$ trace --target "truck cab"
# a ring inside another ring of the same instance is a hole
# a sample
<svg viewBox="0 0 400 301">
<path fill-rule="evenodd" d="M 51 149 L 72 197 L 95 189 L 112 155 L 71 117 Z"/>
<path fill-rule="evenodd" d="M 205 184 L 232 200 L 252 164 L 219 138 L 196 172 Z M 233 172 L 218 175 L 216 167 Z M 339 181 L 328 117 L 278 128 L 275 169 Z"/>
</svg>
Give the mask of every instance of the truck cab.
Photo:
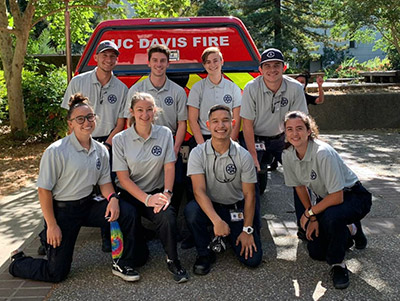
<svg viewBox="0 0 400 301">
<path fill-rule="evenodd" d="M 219 47 L 224 57 L 223 73 L 225 77 L 235 82 L 241 89 L 258 74 L 258 68 L 260 55 L 252 39 L 244 25 L 237 17 L 186 17 L 184 18 L 111 20 L 102 22 L 97 26 L 90 39 L 77 66 L 75 74 L 82 73 L 94 69 L 96 65 L 94 58 L 97 45 L 103 40 L 112 40 L 119 48 L 120 53 L 117 65 L 114 70 L 114 74 L 130 88 L 135 83 L 147 77 L 149 70 L 147 58 L 147 49 L 154 44 L 164 44 L 171 49 L 170 65 L 166 75 L 172 80 L 179 84 L 189 92 L 193 84 L 207 76 L 201 62 L 201 54 L 205 48 L 213 46 Z"/>
</svg>

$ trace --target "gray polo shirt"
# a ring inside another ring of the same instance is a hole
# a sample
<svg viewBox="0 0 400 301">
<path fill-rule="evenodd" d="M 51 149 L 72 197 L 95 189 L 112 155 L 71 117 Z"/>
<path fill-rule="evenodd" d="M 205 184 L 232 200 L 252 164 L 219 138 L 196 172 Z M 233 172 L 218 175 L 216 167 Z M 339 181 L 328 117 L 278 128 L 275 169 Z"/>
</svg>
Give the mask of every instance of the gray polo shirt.
<svg viewBox="0 0 400 301">
<path fill-rule="evenodd" d="M 151 94 L 155 100 L 156 106 L 163 110 L 156 117 L 155 124 L 166 126 L 172 131 L 174 136 L 176 133 L 178 121 L 187 121 L 187 105 L 186 107 L 187 98 L 185 90 L 177 84 L 167 78 L 167 79 L 163 87 L 159 90 L 154 87 L 151 82 L 149 77 L 144 80 L 137 83 L 130 88 L 128 93 L 127 100 L 126 118 L 130 118 L 129 109 L 131 105 L 131 99 L 135 92 L 145 92 Z"/>
<path fill-rule="evenodd" d="M 64 108 L 69 109 L 68 103 L 71 96 L 78 92 L 89 98 L 90 104 L 93 108 L 94 112 L 98 116 L 96 128 L 92 134 L 93 137 L 99 137 L 108 136 L 115 127 L 117 123 L 117 118 L 125 118 L 126 98 L 128 90 L 125 84 L 113 75 L 108 83 L 104 86 L 101 85 L 97 78 L 96 74 L 97 66 L 94 70 L 83 73 L 73 77 L 66 90 L 63 101 L 61 105 Z"/>
<path fill-rule="evenodd" d="M 284 117 L 287 112 L 295 110 L 301 111 L 308 114 L 307 106 L 302 85 L 295 80 L 287 76 L 283 76 L 283 80 L 280 88 L 275 94 L 270 90 L 268 89 L 263 80 L 263 76 L 259 76 L 248 83 L 245 87 L 242 98 L 242 103 L 240 115 L 244 118 L 251 120 L 254 120 L 254 135 L 271 137 L 281 134 L 284 130 Z"/>
<path fill-rule="evenodd" d="M 242 189 L 242 183 L 257 183 L 257 178 L 253 160 L 249 152 L 242 147 L 237 143 L 231 140 L 230 150 L 221 155 L 213 150 L 211 143 L 211 138 L 204 143 L 199 145 L 192 150 L 189 157 L 187 176 L 199 174 L 204 174 L 206 181 L 207 194 L 213 202 L 230 205 L 242 200 L 244 197 Z M 222 183 L 217 180 L 223 181 L 226 180 L 234 180 L 230 182 Z"/>
<path fill-rule="evenodd" d="M 113 138 L 113 172 L 129 170 L 130 179 L 142 190 L 146 192 L 150 192 L 156 189 L 164 188 L 164 164 L 176 161 L 173 145 L 173 139 L 171 131 L 166 126 L 152 125 L 152 130 L 150 136 L 145 140 L 137 134 L 133 126 L 117 134 Z"/>
<path fill-rule="evenodd" d="M 86 197 L 91 194 L 93 187 L 97 184 L 102 185 L 111 182 L 109 162 L 109 154 L 105 146 L 92 139 L 89 151 L 82 147 L 73 131 L 70 135 L 51 144 L 44 153 L 41 160 L 39 175 L 36 186 L 51 191 L 54 199 L 58 201 L 74 201 Z"/>
<path fill-rule="evenodd" d="M 231 81 L 226 79 L 223 77 L 221 81 L 218 85 L 214 85 L 208 77 L 194 84 L 188 96 L 188 105 L 199 109 L 199 118 L 198 122 L 203 135 L 210 135 L 210 132 L 207 127 L 206 122 L 208 119 L 208 111 L 213 105 L 222 104 L 227 106 L 233 109 L 241 106 L 242 97 L 240 88 L 236 84 Z"/>
<path fill-rule="evenodd" d="M 291 146 L 283 152 L 282 160 L 284 173 L 285 185 L 294 187 L 304 185 L 308 187 L 317 195 L 323 198 L 328 195 L 339 191 L 347 187 L 353 186 L 358 180 L 357 176 L 354 173 L 343 161 L 339 155 L 331 146 L 326 143 L 316 139 L 315 141 L 309 140 L 306 153 L 302 161 L 297 157 L 295 148 Z"/>
</svg>

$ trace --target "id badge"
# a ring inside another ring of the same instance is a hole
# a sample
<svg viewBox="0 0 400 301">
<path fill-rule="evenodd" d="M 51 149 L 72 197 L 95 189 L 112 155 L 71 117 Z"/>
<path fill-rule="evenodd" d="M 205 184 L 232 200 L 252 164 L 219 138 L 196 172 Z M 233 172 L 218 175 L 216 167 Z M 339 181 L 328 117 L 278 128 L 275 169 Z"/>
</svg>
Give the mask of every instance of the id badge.
<svg viewBox="0 0 400 301">
<path fill-rule="evenodd" d="M 255 150 L 258 151 L 266 151 L 266 149 L 265 142 L 263 141 L 258 141 L 260 142 L 256 142 L 255 145 Z"/>
<path fill-rule="evenodd" d="M 230 210 L 231 221 L 234 222 L 236 222 L 244 220 L 244 216 L 243 211 L 239 210 Z"/>
<path fill-rule="evenodd" d="M 106 199 L 101 195 L 97 195 L 93 197 L 93 201 L 94 200 L 98 202 L 100 202 Z"/>
<path fill-rule="evenodd" d="M 186 146 L 181 146 L 180 149 L 180 153 L 182 158 L 182 162 L 185 163 L 189 162 L 188 161 L 189 153 L 189 146 L 185 145 Z"/>
</svg>

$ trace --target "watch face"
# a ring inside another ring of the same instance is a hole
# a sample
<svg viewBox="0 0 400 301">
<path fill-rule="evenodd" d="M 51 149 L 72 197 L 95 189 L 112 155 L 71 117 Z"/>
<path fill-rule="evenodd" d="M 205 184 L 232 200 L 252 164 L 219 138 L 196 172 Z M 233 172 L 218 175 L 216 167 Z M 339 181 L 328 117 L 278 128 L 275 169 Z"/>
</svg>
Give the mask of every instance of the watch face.
<svg viewBox="0 0 400 301">
<path fill-rule="evenodd" d="M 245 232 L 248 234 L 252 234 L 254 230 L 253 229 L 253 228 L 249 226 L 247 227 L 243 227 L 245 228 Z"/>
</svg>

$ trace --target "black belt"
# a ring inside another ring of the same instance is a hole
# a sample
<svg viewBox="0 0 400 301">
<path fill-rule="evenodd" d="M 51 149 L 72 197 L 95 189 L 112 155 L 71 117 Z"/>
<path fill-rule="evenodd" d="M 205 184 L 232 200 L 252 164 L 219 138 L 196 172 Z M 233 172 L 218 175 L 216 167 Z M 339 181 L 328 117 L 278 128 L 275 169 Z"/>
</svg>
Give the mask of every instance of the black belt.
<svg viewBox="0 0 400 301">
<path fill-rule="evenodd" d="M 233 204 L 228 205 L 214 202 L 212 202 L 214 206 L 219 207 L 221 207 L 227 209 L 242 209 L 242 207 L 245 207 L 240 203 L 243 203 L 243 199 L 242 201 L 239 201 Z"/>
<path fill-rule="evenodd" d="M 86 197 L 75 201 L 60 201 L 54 200 L 54 202 L 53 203 L 55 207 L 60 208 L 74 207 L 78 207 L 93 199 L 91 195 L 90 195 Z"/>
<path fill-rule="evenodd" d="M 273 140 L 278 139 L 284 135 L 284 132 L 281 133 L 275 136 L 261 136 L 255 135 L 256 140 L 257 138 L 261 140 Z"/>
</svg>

